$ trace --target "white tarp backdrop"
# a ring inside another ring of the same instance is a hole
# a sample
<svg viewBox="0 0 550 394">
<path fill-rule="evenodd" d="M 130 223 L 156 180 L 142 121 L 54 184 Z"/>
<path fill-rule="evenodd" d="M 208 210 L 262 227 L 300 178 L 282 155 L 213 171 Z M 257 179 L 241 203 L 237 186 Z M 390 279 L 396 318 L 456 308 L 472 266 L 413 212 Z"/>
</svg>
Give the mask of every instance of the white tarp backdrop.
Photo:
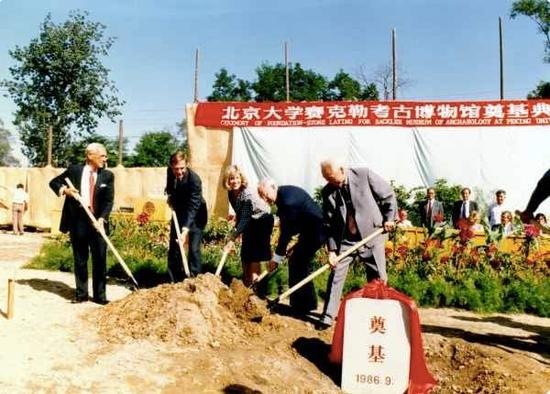
<svg viewBox="0 0 550 394">
<path fill-rule="evenodd" d="M 393 180 L 409 188 L 432 185 L 436 179 L 443 178 L 450 183 L 470 187 L 473 191 L 473 197 L 484 205 L 493 201 L 495 190 L 504 189 L 507 193 L 507 206 L 516 209 L 524 208 L 537 181 L 550 167 L 550 126 L 511 127 L 426 127 L 422 128 L 406 127 L 331 127 L 266 127 L 234 128 L 233 139 L 232 162 L 242 168 L 253 186 L 263 177 L 270 176 L 280 184 L 289 184 L 301 186 L 311 194 L 317 187 L 325 184 L 319 169 L 320 161 L 327 158 L 336 158 L 351 166 L 367 166 L 389 181 Z M 540 206 L 537 212 L 550 213 L 550 198 Z"/>
</svg>

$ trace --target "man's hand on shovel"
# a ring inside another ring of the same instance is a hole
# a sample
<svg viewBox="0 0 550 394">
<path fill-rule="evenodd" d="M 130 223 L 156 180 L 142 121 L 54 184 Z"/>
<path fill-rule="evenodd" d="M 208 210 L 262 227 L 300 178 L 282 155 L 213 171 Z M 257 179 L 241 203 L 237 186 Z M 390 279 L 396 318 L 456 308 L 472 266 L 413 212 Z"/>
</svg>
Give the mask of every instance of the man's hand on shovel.
<svg viewBox="0 0 550 394">
<path fill-rule="evenodd" d="M 337 254 L 333 251 L 329 251 L 328 258 L 328 262 L 333 270 L 337 265 L 339 260 Z"/>
<path fill-rule="evenodd" d="M 188 238 L 189 228 L 185 227 L 182 227 L 181 232 L 181 243 L 183 246 L 187 245 L 188 241 Z"/>
<path fill-rule="evenodd" d="M 67 196 L 69 197 L 78 199 L 79 196 L 80 198 L 79 191 L 73 186 L 65 186 L 63 189 L 62 193 Z"/>
<path fill-rule="evenodd" d="M 235 243 L 233 240 L 229 240 L 225 246 L 224 245 L 223 252 L 225 253 L 229 253 L 235 249 Z"/>
<path fill-rule="evenodd" d="M 395 222 L 393 221 L 385 221 L 383 225 L 384 231 L 388 233 L 392 232 L 395 228 Z"/>
<path fill-rule="evenodd" d="M 105 228 L 104 223 L 105 225 L 105 220 L 102 218 L 98 218 L 96 222 L 93 223 L 94 226 L 99 233 L 101 233 L 105 234 Z"/>
</svg>

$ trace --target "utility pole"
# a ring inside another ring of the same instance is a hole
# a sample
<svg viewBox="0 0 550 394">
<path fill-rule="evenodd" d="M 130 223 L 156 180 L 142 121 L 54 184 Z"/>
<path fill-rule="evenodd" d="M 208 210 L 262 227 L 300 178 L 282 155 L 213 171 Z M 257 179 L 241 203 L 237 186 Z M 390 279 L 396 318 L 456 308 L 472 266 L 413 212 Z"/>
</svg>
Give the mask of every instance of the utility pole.
<svg viewBox="0 0 550 394">
<path fill-rule="evenodd" d="M 48 128 L 48 137 L 47 156 L 47 166 L 50 167 L 52 166 L 52 155 L 53 135 L 53 128 L 54 127 L 50 126 Z"/>
<path fill-rule="evenodd" d="M 499 41 L 500 63 L 500 99 L 503 100 L 504 98 L 504 83 L 503 64 L 503 43 L 502 24 L 502 20 L 500 16 L 499 18 Z"/>
<path fill-rule="evenodd" d="M 118 166 L 122 166 L 123 160 L 123 119 L 119 120 L 119 142 L 118 161 Z"/>
<path fill-rule="evenodd" d="M 392 29 L 392 99 L 396 101 L 397 93 L 397 65 L 396 44 L 396 33 L 395 29 L 396 28 Z"/>
<path fill-rule="evenodd" d="M 196 49 L 195 57 L 195 61 L 194 80 L 194 103 L 198 102 L 198 88 L 199 68 L 199 48 Z"/>
<path fill-rule="evenodd" d="M 290 89 L 289 72 L 288 51 L 288 46 L 286 41 L 285 40 L 284 47 L 285 68 L 285 77 L 286 97 L 286 101 L 289 102 L 290 100 Z"/>
</svg>

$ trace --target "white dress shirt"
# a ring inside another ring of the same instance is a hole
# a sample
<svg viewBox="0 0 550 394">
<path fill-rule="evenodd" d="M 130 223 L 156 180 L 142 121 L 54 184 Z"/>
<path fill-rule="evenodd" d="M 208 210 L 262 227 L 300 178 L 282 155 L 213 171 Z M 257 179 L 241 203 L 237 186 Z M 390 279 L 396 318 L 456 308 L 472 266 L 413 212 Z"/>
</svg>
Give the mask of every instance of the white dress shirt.
<svg viewBox="0 0 550 394">
<path fill-rule="evenodd" d="M 80 187 L 80 193 L 82 202 L 85 206 L 90 207 L 90 197 L 89 192 L 90 188 L 90 184 L 89 180 L 90 176 L 90 172 L 92 172 L 91 166 L 85 165 L 83 169 Z M 94 183 L 97 183 L 97 172 L 94 172 Z"/>
</svg>

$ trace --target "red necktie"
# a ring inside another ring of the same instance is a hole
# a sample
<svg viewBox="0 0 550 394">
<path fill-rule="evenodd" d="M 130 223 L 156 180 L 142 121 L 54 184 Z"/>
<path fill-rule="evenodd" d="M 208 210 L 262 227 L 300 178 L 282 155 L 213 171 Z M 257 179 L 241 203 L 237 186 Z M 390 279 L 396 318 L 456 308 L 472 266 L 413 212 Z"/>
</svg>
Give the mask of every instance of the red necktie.
<svg viewBox="0 0 550 394">
<path fill-rule="evenodd" d="M 432 202 L 431 199 L 428 203 L 427 218 L 429 223 L 431 223 L 432 219 Z"/>
<path fill-rule="evenodd" d="M 94 201 L 95 187 L 95 183 L 94 172 L 92 171 L 90 171 L 89 188 L 89 203 L 91 212 L 94 213 Z"/>
</svg>

